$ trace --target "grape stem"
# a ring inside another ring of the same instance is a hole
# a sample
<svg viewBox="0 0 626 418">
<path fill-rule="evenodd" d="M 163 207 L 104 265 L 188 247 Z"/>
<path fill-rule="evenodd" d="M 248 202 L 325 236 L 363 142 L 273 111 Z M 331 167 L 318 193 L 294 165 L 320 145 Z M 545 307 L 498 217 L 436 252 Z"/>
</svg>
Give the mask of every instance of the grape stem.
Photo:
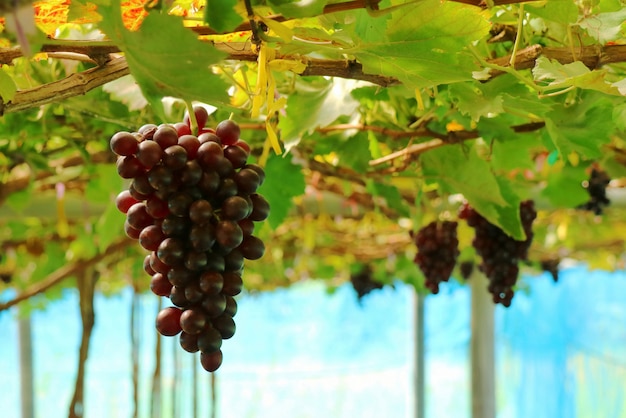
<svg viewBox="0 0 626 418">
<path fill-rule="evenodd" d="M 190 126 L 191 132 L 197 135 L 199 134 L 199 129 L 197 119 L 194 111 L 192 102 L 188 100 L 184 100 L 189 116 L 190 122 Z"/>
</svg>

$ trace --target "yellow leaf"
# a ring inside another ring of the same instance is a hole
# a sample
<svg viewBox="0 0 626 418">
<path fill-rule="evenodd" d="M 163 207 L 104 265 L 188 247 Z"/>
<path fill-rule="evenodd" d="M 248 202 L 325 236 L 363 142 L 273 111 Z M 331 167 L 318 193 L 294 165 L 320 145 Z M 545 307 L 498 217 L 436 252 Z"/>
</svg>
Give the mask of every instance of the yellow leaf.
<svg viewBox="0 0 626 418">
<path fill-rule="evenodd" d="M 298 74 L 303 73 L 307 66 L 302 61 L 281 59 L 274 59 L 269 64 L 270 68 L 279 71 L 292 71 Z"/>
<path fill-rule="evenodd" d="M 290 28 L 283 24 L 274 20 L 261 17 L 261 19 L 266 26 L 285 42 L 291 42 L 294 35 L 293 31 Z"/>
</svg>

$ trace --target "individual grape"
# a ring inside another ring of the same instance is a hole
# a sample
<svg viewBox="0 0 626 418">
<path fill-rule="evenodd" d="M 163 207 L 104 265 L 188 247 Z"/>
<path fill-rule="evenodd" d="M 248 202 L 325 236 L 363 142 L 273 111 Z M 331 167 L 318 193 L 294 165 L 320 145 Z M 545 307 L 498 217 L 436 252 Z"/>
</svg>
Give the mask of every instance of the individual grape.
<svg viewBox="0 0 626 418">
<path fill-rule="evenodd" d="M 235 296 L 239 294 L 243 289 L 243 283 L 241 275 L 235 272 L 231 271 L 227 271 L 222 274 L 223 278 L 223 284 L 222 293 L 226 296 Z"/>
<path fill-rule="evenodd" d="M 224 157 L 230 161 L 234 169 L 238 169 L 244 167 L 247 161 L 249 151 L 244 150 L 244 149 L 237 145 L 234 145 L 224 148 Z"/>
<path fill-rule="evenodd" d="M 252 207 L 251 206 L 246 199 L 240 196 L 230 196 L 224 200 L 220 209 L 220 215 L 221 219 L 227 220 L 238 221 L 242 220 L 248 216 L 251 212 Z"/>
<path fill-rule="evenodd" d="M 143 195 L 150 196 L 156 190 L 150 185 L 147 174 L 142 174 L 142 175 L 135 177 L 132 182 L 132 186 L 135 190 Z"/>
<path fill-rule="evenodd" d="M 190 353 L 194 353 L 199 351 L 198 340 L 199 335 L 189 334 L 184 331 L 180 333 L 179 342 L 180 346 L 186 351 Z"/>
<path fill-rule="evenodd" d="M 236 143 L 239 139 L 240 133 L 240 127 L 235 121 L 231 120 L 224 120 L 219 123 L 216 128 L 216 134 L 221 140 L 222 144 L 227 145 L 232 145 Z"/>
<path fill-rule="evenodd" d="M 188 284 L 185 288 L 185 296 L 187 300 L 194 304 L 203 300 L 204 294 L 200 288 L 199 284 L 196 280 L 192 283 Z"/>
<path fill-rule="evenodd" d="M 144 257 L 143 266 L 144 271 L 150 276 L 152 276 L 157 273 L 154 271 L 150 265 L 150 254 L 149 254 Z"/>
<path fill-rule="evenodd" d="M 181 321 L 182 310 L 175 307 L 166 307 L 160 311 L 157 315 L 156 322 L 156 326 L 157 330 L 161 335 L 168 336 L 174 336 L 181 332 L 182 328 L 180 323 Z"/>
<path fill-rule="evenodd" d="M 193 112 L 195 116 L 197 124 L 197 129 L 201 129 L 205 127 L 208 120 L 209 115 L 206 109 L 202 106 L 193 106 Z M 185 112 L 184 119 L 184 123 L 189 126 L 191 126 L 191 120 L 188 112 Z"/>
<path fill-rule="evenodd" d="M 160 260 L 167 265 L 173 267 L 182 264 L 184 259 L 185 251 L 184 245 L 182 241 L 176 238 L 167 238 L 162 241 L 157 250 L 157 255 Z"/>
<path fill-rule="evenodd" d="M 110 147 L 112 151 L 116 154 L 120 156 L 129 156 L 134 155 L 137 151 L 139 143 L 135 137 L 131 133 L 122 131 L 114 134 L 110 140 Z"/>
<path fill-rule="evenodd" d="M 141 231 L 141 229 L 134 228 L 134 227 L 129 224 L 128 220 L 126 220 L 124 224 L 124 229 L 125 233 L 129 238 L 137 240 L 139 238 Z"/>
<path fill-rule="evenodd" d="M 265 246 L 262 240 L 255 236 L 249 235 L 244 238 L 242 242 L 238 248 L 241 252 L 244 258 L 251 260 L 256 260 L 260 258 L 264 255 L 265 250 Z"/>
<path fill-rule="evenodd" d="M 201 180 L 203 175 L 203 171 L 199 164 L 194 160 L 187 162 L 183 168 L 180 173 L 180 178 L 183 185 L 189 186 L 193 186 L 197 184 Z"/>
<path fill-rule="evenodd" d="M 247 168 L 243 168 L 234 175 L 233 178 L 238 188 L 239 192 L 247 194 L 254 194 L 260 185 L 260 178 L 256 171 Z"/>
<path fill-rule="evenodd" d="M 194 250 L 199 251 L 207 251 L 211 249 L 215 242 L 215 227 L 210 224 L 204 224 L 200 225 L 194 225 L 191 229 L 189 236 L 189 240 Z"/>
<path fill-rule="evenodd" d="M 153 168 L 148 174 L 148 179 L 150 184 L 154 189 L 159 190 L 167 190 L 174 182 L 174 176 L 172 171 L 168 168 L 160 165 Z"/>
<path fill-rule="evenodd" d="M 214 194 L 218 189 L 221 183 L 220 177 L 218 173 L 214 171 L 204 171 L 201 178 L 197 185 L 197 186 L 204 195 L 209 196 Z"/>
<path fill-rule="evenodd" d="M 134 188 L 134 184 L 131 183 L 128 189 L 129 194 L 136 200 L 139 202 L 142 202 L 146 200 L 151 196 L 149 195 L 143 194 L 139 192 Z"/>
<path fill-rule="evenodd" d="M 188 230 L 188 221 L 186 218 L 180 217 L 173 215 L 168 215 L 163 221 L 161 228 L 164 234 L 169 237 L 184 237 Z"/>
<path fill-rule="evenodd" d="M 171 267 L 162 262 L 157 256 L 156 250 L 150 253 L 150 267 L 156 272 L 161 273 L 165 275 L 167 275 L 171 268 Z"/>
<path fill-rule="evenodd" d="M 158 128 L 157 125 L 153 124 L 145 124 L 139 128 L 138 133 L 139 133 L 147 140 L 152 140 L 154 135 L 154 134 Z"/>
<path fill-rule="evenodd" d="M 226 299 L 224 294 L 219 293 L 217 294 L 211 294 L 205 295 L 201 303 L 201 305 L 204 310 L 209 317 L 210 318 L 215 318 L 223 314 L 226 308 Z"/>
<path fill-rule="evenodd" d="M 209 372 L 213 372 L 218 369 L 221 365 L 223 360 L 223 354 L 221 350 L 216 351 L 211 353 L 207 353 L 201 352 L 200 359 L 201 364 L 204 369 Z"/>
<path fill-rule="evenodd" d="M 185 291 L 184 287 L 178 286 L 173 286 L 169 297 L 171 302 L 176 306 L 182 308 L 187 308 L 192 304 L 185 298 Z"/>
<path fill-rule="evenodd" d="M 223 220 L 218 222 L 215 230 L 216 241 L 224 248 L 229 249 L 235 248 L 241 244 L 243 240 L 243 233 L 241 229 L 237 223 L 233 221 L 227 220 Z"/>
<path fill-rule="evenodd" d="M 167 273 L 167 278 L 170 283 L 175 286 L 185 286 L 191 282 L 194 281 L 197 275 L 196 273 L 186 268 L 185 266 L 180 265 L 178 266 L 171 267 Z"/>
<path fill-rule="evenodd" d="M 168 280 L 166 276 L 160 273 L 153 273 L 150 284 L 150 288 L 153 293 L 158 296 L 162 296 L 166 297 L 171 294 L 172 284 Z"/>
<path fill-rule="evenodd" d="M 144 168 L 137 158 L 133 155 L 130 156 L 120 157 L 117 160 L 116 165 L 117 171 L 119 176 L 125 179 L 131 179 L 138 176 L 145 172 Z"/>
<path fill-rule="evenodd" d="M 201 309 L 197 308 L 191 308 L 183 311 L 180 317 L 180 325 L 183 331 L 189 334 L 195 335 L 200 333 L 206 325 L 208 319 L 205 313 Z"/>
<path fill-rule="evenodd" d="M 136 229 L 141 230 L 146 227 L 153 224 L 153 219 L 147 212 L 146 207 L 144 203 L 136 203 L 135 205 L 131 206 L 127 212 L 127 220 L 130 226 Z"/>
<path fill-rule="evenodd" d="M 253 209 L 248 218 L 253 221 L 262 221 L 266 219 L 269 215 L 270 207 L 267 201 L 262 195 L 258 194 L 252 194 L 249 196 L 252 201 L 253 205 Z"/>
<path fill-rule="evenodd" d="M 242 230 L 242 231 L 244 238 L 253 234 L 255 225 L 253 221 L 249 219 L 243 219 L 237 222 Z"/>
<path fill-rule="evenodd" d="M 229 197 L 237 195 L 238 192 L 237 185 L 232 178 L 225 178 L 220 181 L 219 187 L 215 194 L 215 198 L 219 201 L 223 201 Z"/>
<path fill-rule="evenodd" d="M 219 160 L 224 158 L 223 153 L 222 147 L 216 142 L 209 141 L 201 144 L 197 151 L 196 159 L 203 169 L 208 171 L 212 170 Z"/>
<path fill-rule="evenodd" d="M 154 225 L 151 225 L 144 228 L 141 232 L 139 236 L 139 242 L 142 247 L 147 250 L 152 251 L 157 250 L 161 242 L 166 238 L 160 228 Z"/>
<path fill-rule="evenodd" d="M 221 146 L 222 144 L 220 138 L 213 132 L 204 132 L 206 133 L 199 134 L 198 137 L 200 144 L 202 144 L 206 142 L 214 142 Z"/>
<path fill-rule="evenodd" d="M 128 190 L 124 190 L 118 194 L 115 201 L 117 209 L 122 213 L 126 214 L 130 208 L 130 207 L 139 202 L 139 201 L 132 197 Z"/>
<path fill-rule="evenodd" d="M 206 271 L 210 271 L 223 272 L 225 269 L 225 260 L 224 256 L 217 254 L 213 248 L 212 251 L 206 253 L 207 257 L 207 264 L 205 268 Z"/>
<path fill-rule="evenodd" d="M 167 217 L 170 213 L 168 207 L 167 202 L 164 201 L 155 196 L 151 196 L 145 203 L 146 207 L 146 211 L 152 218 L 157 219 L 162 219 Z"/>
<path fill-rule="evenodd" d="M 236 300 L 232 297 L 230 296 L 226 296 L 226 306 L 224 314 L 229 316 L 231 317 L 235 317 L 238 308 Z"/>
<path fill-rule="evenodd" d="M 222 314 L 216 318 L 210 319 L 213 326 L 221 335 L 223 339 L 229 339 L 235 334 L 236 330 L 236 325 L 232 317 L 226 314 Z"/>
<path fill-rule="evenodd" d="M 144 141 L 139 144 L 137 154 L 137 158 L 143 167 L 148 170 L 155 166 L 161 159 L 163 154 L 163 151 L 159 144 L 153 141 Z"/>
<path fill-rule="evenodd" d="M 162 158 L 163 160 L 163 165 L 173 170 L 178 170 L 184 167 L 188 160 L 187 152 L 186 149 L 179 145 L 172 145 L 164 150 Z"/>
<path fill-rule="evenodd" d="M 235 174 L 235 169 L 231 161 L 224 157 L 220 157 L 222 158 L 218 158 L 212 166 L 215 171 L 223 178 L 230 177 Z"/>
<path fill-rule="evenodd" d="M 216 351 L 221 348 L 223 339 L 219 331 L 212 326 L 206 328 L 198 335 L 197 340 L 197 345 L 199 350 L 204 353 L 211 353 Z"/>
<path fill-rule="evenodd" d="M 183 192 L 177 192 L 171 196 L 168 200 L 168 208 L 171 214 L 181 217 L 186 217 L 189 213 L 189 209 L 193 202 L 193 198 L 187 193 Z"/>
<path fill-rule="evenodd" d="M 224 282 L 223 276 L 218 272 L 214 271 L 206 271 L 200 275 L 199 282 L 199 286 L 201 291 L 206 294 L 216 294 L 222 291 L 223 286 Z"/>
<path fill-rule="evenodd" d="M 258 174 L 260 181 L 260 185 L 262 185 L 265 179 L 265 173 L 264 169 L 260 166 L 256 164 L 247 164 L 244 168 L 253 170 L 254 171 Z"/>
<path fill-rule="evenodd" d="M 182 122 L 178 122 L 173 125 L 173 126 L 176 131 L 179 138 L 179 144 L 180 142 L 180 137 L 187 135 L 191 135 L 192 133 L 190 128 L 186 123 Z"/>
<path fill-rule="evenodd" d="M 239 139 L 234 145 L 239 147 L 243 149 L 248 155 L 250 154 L 251 150 L 250 146 L 245 140 Z"/>
<path fill-rule="evenodd" d="M 167 149 L 169 147 L 178 143 L 178 134 L 176 130 L 173 126 L 163 125 L 158 128 L 154 134 L 153 140 L 163 149 Z"/>
<path fill-rule="evenodd" d="M 197 224 L 203 224 L 209 222 L 213 217 L 213 208 L 211 204 L 207 200 L 201 199 L 203 200 L 197 200 L 190 205 L 188 214 L 191 221 Z"/>
<path fill-rule="evenodd" d="M 224 258 L 224 270 L 237 271 L 241 270 L 244 266 L 244 258 L 242 254 L 238 249 L 234 249 L 227 254 Z"/>
<path fill-rule="evenodd" d="M 205 269 L 208 262 L 208 255 L 204 252 L 200 252 L 192 251 L 187 253 L 184 262 L 185 267 L 193 271 L 200 271 Z"/>
</svg>

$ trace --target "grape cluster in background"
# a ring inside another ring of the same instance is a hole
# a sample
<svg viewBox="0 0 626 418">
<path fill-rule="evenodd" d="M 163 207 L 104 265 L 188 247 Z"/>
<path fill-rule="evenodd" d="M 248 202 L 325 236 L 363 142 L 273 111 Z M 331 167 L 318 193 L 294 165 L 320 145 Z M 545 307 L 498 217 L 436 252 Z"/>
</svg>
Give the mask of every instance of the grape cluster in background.
<svg viewBox="0 0 626 418">
<path fill-rule="evenodd" d="M 532 224 L 537 214 L 535 210 L 533 200 L 520 203 L 520 218 L 526 237 L 522 242 L 514 239 L 497 226 L 492 224 L 469 205 L 465 204 L 460 210 L 459 218 L 466 220 L 467 224 L 475 230 L 475 236 L 472 243 L 477 253 L 482 258 L 479 268 L 489 280 L 488 290 L 492 295 L 494 303 L 499 303 L 506 307 L 510 306 L 514 293 L 513 287 L 515 286 L 519 273 L 519 260 L 528 260 L 528 250 L 533 239 Z"/>
<path fill-rule="evenodd" d="M 467 203 L 462 206 L 459 215 L 475 232 L 472 245 L 481 259 L 479 268 L 489 280 L 488 291 L 492 294 L 493 302 L 501 304 L 506 307 L 510 306 L 514 293 L 514 289 L 519 273 L 519 261 L 528 259 L 528 251 L 533 238 L 532 224 L 537 214 L 532 200 L 520 203 L 520 216 L 526 239 L 518 242 L 497 226 L 492 224 Z M 433 221 L 411 234 L 417 250 L 414 261 L 425 276 L 425 286 L 434 294 L 438 294 L 440 283 L 448 281 L 456 265 L 459 254 L 457 232 L 458 223 L 453 221 Z M 473 269 L 473 262 L 465 260 L 459 264 L 459 272 L 464 279 L 469 279 Z"/>
<path fill-rule="evenodd" d="M 458 246 L 459 242 L 457 236 L 457 222 L 447 221 L 440 222 L 434 221 L 419 230 L 413 237 L 418 252 L 413 261 L 419 266 L 425 277 L 425 286 L 434 294 L 439 293 L 439 285 L 441 282 L 448 281 L 456 264 L 459 253 Z"/>
<path fill-rule="evenodd" d="M 606 197 L 606 189 L 610 182 L 610 178 L 607 173 L 593 166 L 588 181 L 583 184 L 589 195 L 589 200 L 585 203 L 579 206 L 578 209 L 594 212 L 595 215 L 602 215 L 604 208 L 610 204 L 610 200 Z"/>
<path fill-rule="evenodd" d="M 200 352 L 200 362 L 207 371 L 214 372 L 222 363 L 222 340 L 234 336 L 237 305 L 234 297 L 242 291 L 244 259 L 255 260 L 263 256 L 265 248 L 262 240 L 254 235 L 255 223 L 265 220 L 269 214 L 269 202 L 256 191 L 265 179 L 263 167 L 248 163 L 250 146 L 239 138 L 240 130 L 236 122 L 229 120 L 221 121 L 215 129 L 207 128 L 208 115 L 204 107 L 193 107 L 198 129 L 197 135 L 192 134 L 189 114 L 182 123 L 157 125 L 144 125 L 136 132 L 118 132 L 110 140 L 111 149 L 118 155 L 117 170 L 121 178 L 132 179 L 128 189 L 121 192 L 116 199 L 117 208 L 126 215 L 124 231 L 150 253 L 144 259 L 144 269 L 151 277 L 151 291 L 159 296 L 168 297 L 173 305 L 160 310 L 156 319 L 156 328 L 163 336 L 179 336 L 180 347 L 191 353 Z"/>
</svg>

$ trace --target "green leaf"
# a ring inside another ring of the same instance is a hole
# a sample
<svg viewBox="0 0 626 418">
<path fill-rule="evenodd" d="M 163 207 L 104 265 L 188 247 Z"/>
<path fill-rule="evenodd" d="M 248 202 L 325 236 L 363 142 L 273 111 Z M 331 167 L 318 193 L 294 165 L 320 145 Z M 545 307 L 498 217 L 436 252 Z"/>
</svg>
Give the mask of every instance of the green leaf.
<svg viewBox="0 0 626 418">
<path fill-rule="evenodd" d="M 220 33 L 229 32 L 236 28 L 239 24 L 243 22 L 243 18 L 236 12 L 235 8 L 238 4 L 238 0 L 212 0 L 207 2 L 205 8 L 204 20 L 211 28 Z"/>
<path fill-rule="evenodd" d="M 410 217 L 410 211 L 408 206 L 402 197 L 398 188 L 392 185 L 369 180 L 366 186 L 366 190 L 374 196 L 382 197 L 386 201 L 387 207 L 393 210 L 403 217 Z"/>
<path fill-rule="evenodd" d="M 567 107 L 563 106 L 557 107 L 545 117 L 546 131 L 550 139 L 563 158 L 574 152 L 578 153 L 586 159 L 593 159 L 601 157 L 603 153 L 601 146 L 610 141 L 610 136 L 614 129 L 612 118 L 613 104 L 602 95 L 595 93 L 586 95 L 586 99 Z"/>
<path fill-rule="evenodd" d="M 223 59 L 226 55 L 204 42 L 200 41 L 192 31 L 184 27 L 180 18 L 171 15 L 152 12 L 147 16 L 139 30 L 134 32 L 126 30 L 121 19 L 119 0 L 114 0 L 111 6 L 105 7 L 101 6 L 99 10 L 103 17 L 100 27 L 125 54 L 131 73 L 141 88 L 144 95 L 153 105 L 157 105 L 162 97 L 170 96 L 188 100 L 195 100 L 207 103 L 215 103 L 228 105 L 227 84 L 217 75 L 212 72 L 210 67 Z M 162 107 L 156 111 L 163 114 Z"/>
<path fill-rule="evenodd" d="M 85 197 L 89 202 L 111 202 L 114 198 L 122 189 L 123 182 L 117 173 L 116 165 L 110 164 L 99 164 L 90 167 L 90 179 L 86 186 Z"/>
<path fill-rule="evenodd" d="M 584 89 L 594 90 L 613 95 L 622 95 L 621 89 L 626 92 L 626 87 L 619 83 L 609 83 L 605 79 L 608 74 L 607 70 L 596 70 L 592 71 L 580 61 L 575 61 L 568 64 L 561 64 L 556 60 L 552 60 L 545 57 L 540 57 L 536 60 L 536 64 L 532 71 L 535 81 L 545 82 L 550 89 L 563 89 L 572 86 Z"/>
<path fill-rule="evenodd" d="M 26 188 L 10 194 L 7 198 L 4 203 L 10 208 L 17 213 L 21 213 L 25 208 L 29 206 L 33 196 L 33 183 L 32 180 L 27 188 Z"/>
<path fill-rule="evenodd" d="M 599 13 L 594 15 L 590 15 L 584 18 L 579 22 L 579 26 L 587 31 L 587 32 L 591 37 L 596 39 L 603 44 L 617 39 L 623 36 L 622 26 L 626 18 L 626 8 L 615 12 Z"/>
<path fill-rule="evenodd" d="M 369 167 L 369 162 L 371 158 L 369 147 L 368 134 L 365 132 L 359 132 L 359 133 L 336 145 L 335 151 L 339 158 L 340 164 L 344 166 L 349 167 L 358 172 L 365 173 Z"/>
<path fill-rule="evenodd" d="M 322 14 L 325 7 L 329 0 L 270 0 L 268 2 L 274 11 L 281 14 L 286 17 L 291 17 L 295 18 L 316 16 Z"/>
<path fill-rule="evenodd" d="M 564 24 L 572 24 L 576 22 L 578 18 L 578 8 L 574 1 L 568 0 L 551 0 L 543 3 L 541 7 L 536 7 L 531 4 L 527 5 L 525 11 L 533 15 L 538 16 L 544 19 Z"/>
<path fill-rule="evenodd" d="M 517 239 L 523 239 L 524 235 L 519 219 L 519 199 L 515 194 L 511 185 L 505 178 L 494 175 L 488 163 L 477 155 L 475 148 L 468 149 L 464 151 L 462 147 L 443 147 L 428 152 L 421 156 L 422 165 L 425 176 L 436 182 L 446 191 L 452 193 L 461 193 L 478 212 L 492 223 Z"/>
<path fill-rule="evenodd" d="M 542 190 L 541 195 L 546 198 L 556 207 L 569 208 L 573 208 L 587 201 L 590 198 L 587 192 L 582 186 L 582 182 L 588 178 L 588 174 L 585 166 L 580 166 L 574 167 L 570 165 L 566 165 L 560 170 L 552 173 L 548 178 L 548 185 Z"/>
<path fill-rule="evenodd" d="M 360 104 L 347 93 L 356 85 L 356 81 L 337 79 L 333 81 L 304 79 L 297 82 L 298 89 L 288 97 L 286 108 L 286 117 L 281 117 L 279 124 L 283 141 L 293 146 L 297 143 L 305 132 L 310 132 L 318 127 L 328 125 L 342 115 L 351 115 Z"/>
<path fill-rule="evenodd" d="M 17 86 L 11 76 L 6 72 L 4 64 L 0 70 L 0 96 L 5 104 L 6 103 L 13 100 L 17 91 Z"/>
<path fill-rule="evenodd" d="M 387 24 L 386 36 L 356 45 L 352 52 L 363 65 L 364 72 L 397 78 L 410 88 L 429 87 L 440 84 L 471 80 L 473 72 L 479 69 L 471 57 L 460 53 L 469 43 L 485 36 L 489 30 L 489 23 L 477 8 L 473 8 L 451 2 L 442 2 L 438 0 L 425 0 L 402 8 L 393 13 Z"/>
<path fill-rule="evenodd" d="M 264 169 L 266 175 L 265 180 L 259 191 L 267 200 L 270 204 L 271 209 L 268 219 L 268 224 L 274 229 L 280 225 L 286 218 L 294 204 L 294 198 L 303 194 L 305 190 L 305 180 L 300 166 L 293 164 L 292 157 L 288 155 L 284 157 L 272 155 L 268 160 Z"/>
<path fill-rule="evenodd" d="M 501 95 L 486 96 L 480 87 L 477 83 L 457 83 L 449 86 L 450 97 L 457 107 L 462 113 L 470 115 L 474 121 L 478 121 L 482 117 L 503 112 L 503 100 Z"/>
</svg>

